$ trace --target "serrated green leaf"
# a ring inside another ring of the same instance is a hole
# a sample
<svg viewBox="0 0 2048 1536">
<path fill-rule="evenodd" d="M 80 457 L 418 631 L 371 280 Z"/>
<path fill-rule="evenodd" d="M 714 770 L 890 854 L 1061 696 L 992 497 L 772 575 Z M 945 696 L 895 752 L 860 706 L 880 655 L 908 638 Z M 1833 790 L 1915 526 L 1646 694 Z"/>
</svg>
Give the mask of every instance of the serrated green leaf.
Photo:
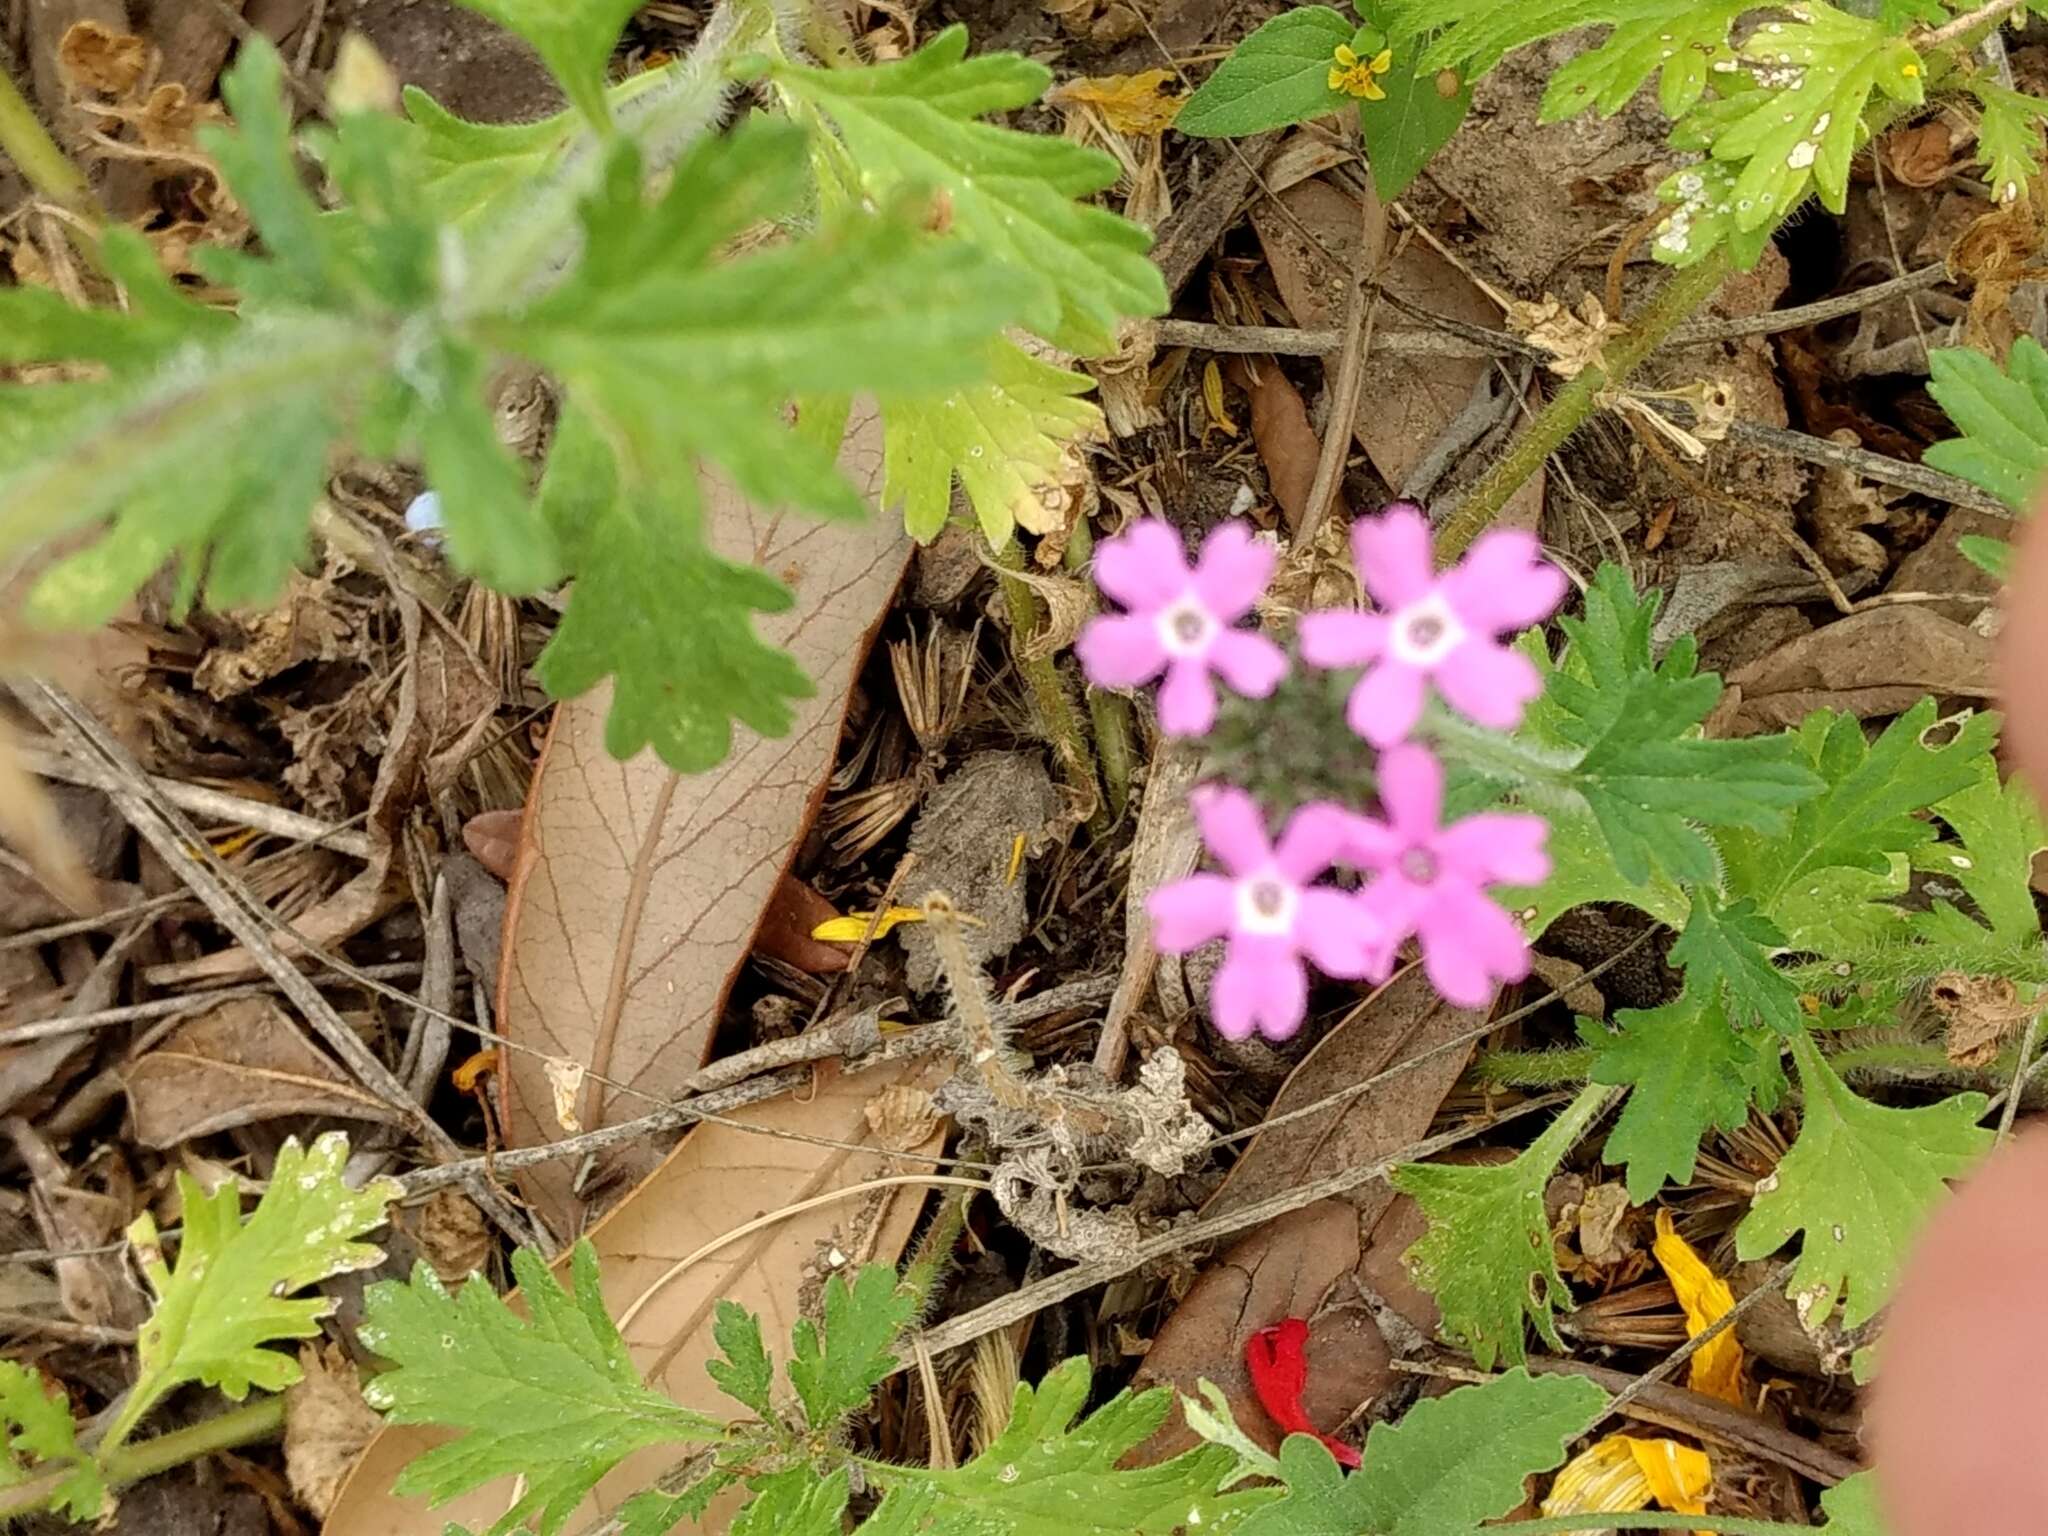
<svg viewBox="0 0 2048 1536">
<path fill-rule="evenodd" d="M 2039 175 L 2043 122 L 2048 120 L 2048 102 L 2004 87 L 1986 75 L 1971 78 L 1970 85 L 1981 106 L 1977 159 L 1985 168 L 1985 180 L 1997 202 L 2012 203 L 2028 196 L 2033 179 Z"/>
<path fill-rule="evenodd" d="M 749 1310 L 728 1299 L 721 1298 L 716 1305 L 712 1337 L 725 1358 L 707 1361 L 706 1370 L 721 1391 L 765 1420 L 772 1417 L 771 1393 L 774 1374 L 764 1344 L 758 1319 Z"/>
<path fill-rule="evenodd" d="M 157 1301 L 137 1340 L 139 1373 L 127 1404 L 108 1437 L 116 1445 L 165 1394 L 186 1383 L 202 1382 L 239 1401 L 253 1388 L 279 1392 L 302 1377 L 295 1358 L 265 1345 L 316 1336 L 335 1303 L 322 1296 L 295 1298 L 295 1294 L 332 1276 L 381 1264 L 382 1250 L 356 1240 L 385 1222 L 387 1204 L 402 1192 L 394 1180 L 379 1179 L 353 1191 L 341 1180 L 349 1143 L 341 1133 L 328 1133 L 306 1150 L 293 1138 L 281 1147 L 265 1194 L 245 1222 L 236 1183 L 227 1179 L 210 1194 L 188 1176 L 179 1174 L 184 1219 L 175 1268 L 163 1259 L 154 1220 L 146 1211 L 127 1231 Z"/>
<path fill-rule="evenodd" d="M 1915 23 L 1936 27 L 1951 18 L 1949 10 L 1940 0 L 1879 0 L 1878 15 L 1886 30 L 1894 34 L 1902 32 Z M 1867 10 L 1867 5 L 1849 4 L 1851 10 Z"/>
<path fill-rule="evenodd" d="M 2017 512 L 2028 512 L 2048 464 L 2048 352 L 2029 336 L 2022 336 L 2014 343 L 2004 370 L 1983 354 L 1964 348 L 1938 348 L 1931 353 L 1929 390 L 1964 436 L 1931 445 L 1922 456 L 1927 464 L 1970 481 L 1998 497 Z"/>
<path fill-rule="evenodd" d="M 1662 13 L 1619 20 L 1599 46 L 1574 56 L 1553 74 L 1541 105 L 1541 118 L 1550 122 L 1592 108 L 1609 117 L 1620 111 L 1653 75 L 1659 78 L 1658 104 L 1666 117 L 1677 118 L 1698 102 L 1706 89 L 1710 61 L 1728 58 L 1728 30 L 1738 18 L 1755 7 L 1754 0 L 1710 0 L 1706 5 L 1660 7 Z"/>
<path fill-rule="evenodd" d="M 1274 16 L 1245 38 L 1184 104 L 1174 123 L 1181 132 L 1200 137 L 1240 137 L 1283 127 L 1344 109 L 1354 98 L 1328 84 L 1336 47 L 1349 43 L 1356 27 L 1338 11 L 1323 5 L 1302 5 Z"/>
<path fill-rule="evenodd" d="M 828 1431 L 846 1415 L 865 1407 L 875 1387 L 897 1364 L 891 1347 L 916 1310 L 917 1299 L 888 1266 L 872 1265 L 861 1269 L 850 1287 L 843 1274 L 835 1273 L 827 1282 L 823 1297 L 824 1337 L 808 1317 L 799 1319 L 793 1327 L 789 1374 L 813 1431 Z"/>
<path fill-rule="evenodd" d="M 712 1471 L 680 1494 L 672 1495 L 650 1490 L 634 1496 L 617 1513 L 618 1526 L 614 1536 L 666 1536 L 685 1522 L 701 1520 L 712 1498 L 736 1481 L 729 1475 Z"/>
<path fill-rule="evenodd" d="M 1785 947 L 1785 935 L 1757 911 L 1754 899 L 1744 898 L 1724 907 L 1711 888 L 1695 891 L 1690 914 L 1669 958 L 1686 969 L 1688 988 L 1711 1000 L 1722 996 L 1728 1021 L 1739 1027 L 1760 1021 L 1785 1035 L 1803 1027 L 1795 986 L 1771 964 L 1771 956 Z"/>
<path fill-rule="evenodd" d="M 1857 1096 L 1832 1069 L 1810 1037 L 1802 1033 L 1792 1041 L 1803 1097 L 1803 1115 L 1797 1139 L 1736 1230 L 1737 1253 L 1745 1261 L 1770 1256 L 1803 1231 L 1803 1247 L 1787 1288 L 1803 1316 L 1823 1321 L 1841 1301 L 1844 1325 L 1853 1329 L 1872 1318 L 1888 1298 L 1912 1242 L 1931 1208 L 1947 1195 L 1947 1180 L 1966 1175 L 1989 1149 L 1994 1133 L 1978 1125 L 1987 1101 L 1981 1093 L 1964 1093 L 1932 1105 L 1902 1109 L 1876 1105 Z"/>
<path fill-rule="evenodd" d="M 1051 79 L 1044 67 L 1013 55 L 993 54 L 968 59 L 966 29 L 953 25 L 907 59 L 860 69 L 831 70 L 780 65 L 774 78 L 830 118 L 843 136 L 867 184 L 882 194 L 904 187 L 937 189 L 958 240 L 1001 265 L 1007 288 L 1024 283 L 1025 308 L 1014 318 L 1065 351 L 1090 356 L 1110 350 L 1121 319 L 1161 313 L 1166 306 L 1164 280 L 1146 255 L 1152 240 L 1143 228 L 1108 211 L 1076 201 L 1113 184 L 1120 171 L 1112 157 L 1057 138 L 1027 134 L 973 120 L 983 113 L 1019 108 L 1037 99 Z M 936 308 L 936 295 L 899 273 L 888 273 L 913 310 Z M 901 387 L 870 376 L 855 381 L 856 388 L 915 388 L 919 370 L 910 368 Z"/>
<path fill-rule="evenodd" d="M 252 290 L 252 277 L 262 278 L 254 287 L 260 297 L 328 309 L 336 292 L 355 292 L 358 282 L 320 227 L 321 209 L 308 192 L 294 153 L 290 117 L 283 98 L 284 68 L 275 47 L 261 35 L 250 38 L 221 80 L 221 95 L 234 119 L 234 127 L 203 126 L 196 135 L 200 146 L 217 165 L 264 243 L 266 261 L 237 263 L 233 271 L 245 293 Z"/>
<path fill-rule="evenodd" d="M 1396 1168 L 1389 1179 L 1395 1188 L 1412 1196 L 1428 1219 L 1428 1232 L 1406 1252 L 1406 1261 L 1422 1289 L 1435 1296 L 1442 1318 L 1442 1332 L 1488 1370 L 1500 1358 L 1518 1364 L 1526 1358 L 1525 1329 L 1531 1323 L 1552 1347 L 1562 1348 L 1553 1320 L 1554 1308 L 1569 1304 L 1570 1297 L 1555 1259 L 1541 1193 L 1565 1154 L 1603 1107 L 1612 1091 L 1602 1084 L 1585 1089 L 1529 1147 L 1510 1163 L 1499 1165 L 1406 1164 Z"/>
<path fill-rule="evenodd" d="M 1691 266 L 1724 246 L 1733 264 L 1742 271 L 1754 267 L 1772 238 L 1773 226 L 1766 224 L 1744 229 L 1736 219 L 1736 186 L 1739 168 L 1707 159 L 1672 173 L 1657 187 L 1658 200 L 1673 206 L 1656 227 L 1650 251 L 1657 262 L 1676 267 Z"/>
<path fill-rule="evenodd" d="M 1674 9 L 1669 0 L 1533 0 L 1507 5 L 1495 0 L 1382 0 L 1391 35 L 1435 36 L 1424 58 L 1429 69 L 1451 68 L 1474 80 L 1491 71 L 1507 53 L 1528 43 L 1590 25 L 1614 25 L 1666 16 Z"/>
<path fill-rule="evenodd" d="M 1924 100 L 1924 64 L 1909 43 L 1889 35 L 1884 24 L 1817 3 L 1784 21 L 1769 21 L 1750 35 L 1739 48 L 1739 60 L 1762 87 L 1717 104 L 1712 120 L 1710 155 L 1717 161 L 1743 164 L 1730 198 L 1736 227 L 1745 231 L 1775 225 L 1814 188 L 1830 211 L 1844 210 L 1850 164 L 1863 136 L 1862 115 L 1873 90 L 1909 106 Z"/>
<path fill-rule="evenodd" d="M 755 1494 L 733 1520 L 730 1536 L 842 1536 L 842 1519 L 849 1495 L 849 1473 L 843 1468 L 822 1476 L 806 1465 L 758 1478 L 750 1484 Z"/>
<path fill-rule="evenodd" d="M 1582 809 L 1558 810 L 1547 812 L 1550 830 L 1546 845 L 1552 872 L 1541 886 L 1504 888 L 1496 893 L 1503 906 L 1525 915 L 1524 931 L 1532 941 L 1563 913 L 1590 902 L 1615 902 L 1633 906 L 1676 928 L 1683 925 L 1690 901 L 1684 889 L 1659 871 L 1643 882 L 1629 881 L 1616 866 L 1612 846 L 1591 814 Z"/>
<path fill-rule="evenodd" d="M 101 233 L 101 260 L 128 295 L 126 310 L 80 309 L 53 290 L 24 284 L 0 289 L 0 364 L 61 360 L 103 363 L 122 370 L 159 364 L 183 346 L 218 341 L 234 329 L 230 315 L 193 301 L 176 289 L 143 236 L 123 226 L 112 226 Z"/>
<path fill-rule="evenodd" d="M 2011 545 L 2004 541 L 1976 535 L 1963 535 L 1957 541 L 1958 552 L 1979 569 L 2002 583 L 2010 579 L 2013 566 L 2013 550 Z"/>
<path fill-rule="evenodd" d="M 1560 1465 L 1569 1442 L 1584 1431 L 1607 1399 L 1600 1387 L 1582 1378 L 1531 1375 L 1518 1368 L 1484 1383 L 1419 1402 L 1396 1424 L 1375 1424 L 1367 1440 L 1361 1469 L 1346 1477 L 1323 1444 L 1306 1435 L 1289 1435 L 1279 1455 L 1287 1496 L 1254 1515 L 1243 1527 L 1244 1536 L 1433 1536 L 1462 1535 L 1511 1510 L 1523 1500 L 1525 1479 Z"/>
<path fill-rule="evenodd" d="M 1357 104 L 1362 137 L 1367 150 L 1375 191 L 1383 200 L 1400 197 L 1439 150 L 1451 139 L 1469 112 L 1472 94 L 1470 83 L 1461 79 L 1448 97 L 1439 88 L 1440 70 L 1425 63 L 1422 40 L 1401 38 L 1394 41 L 1392 67 L 1378 79 L 1383 95 L 1378 99 L 1360 98 Z M 1357 6 L 1368 25 L 1387 33 L 1394 30 L 1392 18 L 1382 0 Z"/>
<path fill-rule="evenodd" d="M 607 63 L 626 20 L 637 10 L 641 0 L 459 0 L 460 4 L 487 17 L 526 40 L 564 88 L 564 92 L 593 125 L 602 127 L 611 122 L 605 92 Z"/>
<path fill-rule="evenodd" d="M 65 1512 L 75 1523 L 99 1519 L 108 1500 L 98 1465 L 80 1451 L 69 1403 L 62 1389 L 46 1381 L 37 1371 L 9 1360 L 0 1360 L 0 1489 L 15 1488 L 69 1462 L 72 1467 L 50 1493 L 46 1508 Z"/>
<path fill-rule="evenodd" d="M 883 396 L 881 404 L 885 427 L 885 506 L 901 501 L 906 530 L 922 543 L 936 537 L 947 521 L 955 475 L 966 491 L 985 536 L 994 548 L 1007 544 L 1017 523 L 1037 520 L 1041 490 L 1057 479 L 1070 441 L 1094 434 L 1103 419 L 1096 405 L 1075 397 L 1094 387 L 1090 377 L 1036 359 L 1005 338 L 987 344 L 985 381 L 943 395 Z"/>
<path fill-rule="evenodd" d="M 471 122 L 452 114 L 420 87 L 407 85 L 402 94 L 405 113 L 419 135 L 423 187 L 439 220 L 461 227 L 470 224 L 508 192 L 530 184 L 573 139 L 578 125 L 575 113 L 567 111 L 527 123 L 505 124 Z"/>
<path fill-rule="evenodd" d="M 395 1491 L 425 1495 L 437 1503 L 507 1477 L 524 1477 L 525 1492 L 490 1529 L 500 1536 L 533 1519 L 542 1536 L 553 1536 L 597 1483 L 631 1453 L 655 1445 L 716 1441 L 723 1426 L 646 1388 L 603 1304 L 594 1249 L 584 1241 L 574 1250 L 568 1291 L 533 1252 L 517 1251 L 512 1262 L 527 1316 L 519 1316 L 484 1284 L 470 1282 L 452 1297 L 427 1264 L 417 1265 L 409 1285 L 389 1280 L 369 1288 L 361 1342 L 396 1366 L 368 1386 L 365 1397 L 394 1423 L 429 1423 L 466 1431 L 451 1443 L 437 1446 L 407 1465 Z"/>
<path fill-rule="evenodd" d="M 1691 1183 L 1700 1139 L 1711 1129 L 1735 1130 L 1746 1122 L 1754 1099 L 1774 1102 L 1783 1081 L 1777 1038 L 1732 1027 L 1722 1001 L 1694 986 L 1690 974 L 1686 991 L 1674 1002 L 1649 1010 L 1620 1010 L 1615 1017 L 1617 1032 L 1581 1020 L 1580 1036 L 1595 1054 L 1590 1074 L 1595 1082 L 1632 1087 L 1605 1145 L 1603 1159 L 1611 1165 L 1625 1165 L 1631 1202 L 1644 1204 L 1666 1185 Z"/>
<path fill-rule="evenodd" d="M 421 415 L 420 442 L 428 479 L 438 493 L 449 546 L 458 563 L 500 592 L 515 595 L 536 592 L 560 577 L 561 565 L 547 519 L 529 489 L 524 470 L 501 443 L 484 395 L 488 371 L 486 359 L 476 350 L 445 338 L 418 361 L 424 378 L 432 380 Z"/>
<path fill-rule="evenodd" d="M 971 1522 L 964 1529 L 1004 1531 L 1011 1536 L 1175 1536 L 1184 1530 L 1228 1528 L 1272 1497 L 1267 1490 L 1218 1491 L 1237 1459 L 1222 1447 L 1206 1445 L 1152 1466 L 1119 1468 L 1122 1458 L 1159 1428 L 1173 1401 L 1170 1389 L 1120 1393 L 1078 1422 L 1092 1383 L 1087 1360 L 1076 1357 L 1050 1370 L 1037 1387 L 1019 1384 L 1004 1432 L 966 1466 L 949 1470 L 867 1464 L 868 1473 L 889 1489 L 926 1487 L 940 1495 L 934 1507 L 945 1518 Z"/>
<path fill-rule="evenodd" d="M 1873 1472 L 1863 1470 L 1820 1495 L 1821 1510 L 1827 1517 L 1826 1524 L 1820 1528 L 1825 1536 L 1889 1536 L 1889 1530 L 1881 1516 L 1876 1476 Z"/>
<path fill-rule="evenodd" d="M 1978 765 L 1978 778 L 1972 785 L 1935 803 L 1931 809 L 1961 838 L 1961 848 L 1952 843 L 1926 844 L 1914 852 L 1916 866 L 1960 883 L 2000 944 L 2024 944 L 2039 941 L 2042 929 L 2030 880 L 2034 856 L 2048 846 L 2048 831 L 2038 803 L 2023 780 L 2002 781 L 1996 759 L 1987 752 Z"/>
</svg>

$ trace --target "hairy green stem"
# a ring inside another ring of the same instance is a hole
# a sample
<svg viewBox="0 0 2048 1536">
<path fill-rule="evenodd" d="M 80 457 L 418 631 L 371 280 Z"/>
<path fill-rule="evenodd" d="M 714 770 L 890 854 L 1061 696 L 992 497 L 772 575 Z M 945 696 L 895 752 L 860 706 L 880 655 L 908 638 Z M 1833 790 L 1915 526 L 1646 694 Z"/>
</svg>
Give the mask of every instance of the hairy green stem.
<svg viewBox="0 0 2048 1536">
<path fill-rule="evenodd" d="M 1088 822 L 1091 834 L 1099 838 L 1107 834 L 1109 822 L 1096 781 L 1095 765 L 1087 733 L 1072 705 L 1052 656 L 1026 657 L 1026 642 L 1039 628 L 1040 604 L 1028 583 L 1009 573 L 1023 569 L 1024 554 L 1014 536 L 993 552 L 1009 622 L 1012 657 L 1029 690 L 1039 722 L 1052 744 L 1060 775 L 1093 809 Z"/>
<path fill-rule="evenodd" d="M 98 211 L 84 175 L 56 143 L 6 71 L 0 69 L 0 149 L 18 168 L 26 180 L 41 196 L 95 223 L 99 222 Z"/>
<path fill-rule="evenodd" d="M 1090 689 L 1086 696 L 1111 817 L 1120 818 L 1128 806 L 1133 767 L 1131 702 L 1125 695 L 1101 689 Z M 1078 518 L 1062 557 L 1066 569 L 1078 573 L 1086 567 L 1093 555 L 1093 534 L 1085 518 Z"/>
<path fill-rule="evenodd" d="M 1593 1050 L 1583 1047 L 1565 1047 L 1549 1049 L 1521 1050 L 1493 1050 L 1480 1053 L 1474 1064 L 1473 1074 L 1477 1081 L 1489 1087 L 1544 1088 L 1572 1087 L 1586 1082 L 1593 1062 Z"/>
<path fill-rule="evenodd" d="M 214 1417 L 131 1446 L 103 1442 L 93 1454 L 109 1487 L 118 1488 L 218 1452 L 269 1440 L 281 1432 L 285 1417 L 285 1398 L 281 1395 L 266 1395 Z M 41 1511 L 72 1469 L 72 1462 L 46 1467 L 27 1481 L 0 1490 L 0 1521 Z"/>
</svg>

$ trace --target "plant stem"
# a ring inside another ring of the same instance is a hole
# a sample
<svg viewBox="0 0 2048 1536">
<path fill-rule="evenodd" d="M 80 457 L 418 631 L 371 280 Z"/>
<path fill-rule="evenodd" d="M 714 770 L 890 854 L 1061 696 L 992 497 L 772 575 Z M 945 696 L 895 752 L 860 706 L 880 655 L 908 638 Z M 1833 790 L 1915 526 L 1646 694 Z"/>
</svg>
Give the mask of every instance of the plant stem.
<svg viewBox="0 0 2048 1536">
<path fill-rule="evenodd" d="M 214 1417 L 129 1447 L 103 1445 L 95 1454 L 107 1484 L 116 1489 L 217 1452 L 271 1439 L 281 1431 L 286 1415 L 283 1395 L 267 1395 Z M 41 1511 L 75 1464 L 68 1462 L 47 1467 L 26 1481 L 0 1490 L 0 1520 Z"/>
<path fill-rule="evenodd" d="M 1967 36 L 1979 28 L 1998 24 L 2010 13 L 2020 9 L 2027 0 L 1994 0 L 1989 4 L 1956 18 L 1912 41 L 1915 47 L 1923 51 L 1941 47 Z M 1972 47 L 1981 39 L 1971 38 Z"/>
<path fill-rule="evenodd" d="M 1508 453 L 1474 485 L 1437 534 L 1436 549 L 1440 561 L 1454 561 L 1500 513 L 1512 496 L 1595 411 L 1605 390 L 1622 384 L 1662 341 L 1714 293 L 1732 269 L 1724 246 L 1669 279 L 1642 313 L 1609 342 L 1604 352 L 1607 367 L 1588 367 L 1570 380 L 1520 436 Z"/>
<path fill-rule="evenodd" d="M 100 215 L 84 175 L 57 144 L 5 69 L 0 71 L 0 147 L 38 194 L 96 224 Z"/>
<path fill-rule="evenodd" d="M 1095 765 L 1086 730 L 1074 710 L 1051 655 L 1028 658 L 1023 654 L 1026 641 L 1039 627 L 1039 603 L 1029 585 L 1008 572 L 1022 570 L 1024 555 L 1015 537 L 993 552 L 1008 617 L 1013 658 L 1030 691 L 1040 723 L 1053 746 L 1061 777 L 1093 807 L 1087 823 L 1093 837 L 1106 836 L 1109 822 L 1096 781 Z"/>
<path fill-rule="evenodd" d="M 1091 688 L 1086 697 L 1112 819 L 1122 817 L 1128 804 L 1133 767 L 1131 705 L 1126 695 Z M 1067 570 L 1079 573 L 1093 557 L 1093 533 L 1084 517 L 1076 522 L 1062 558 Z"/>
</svg>

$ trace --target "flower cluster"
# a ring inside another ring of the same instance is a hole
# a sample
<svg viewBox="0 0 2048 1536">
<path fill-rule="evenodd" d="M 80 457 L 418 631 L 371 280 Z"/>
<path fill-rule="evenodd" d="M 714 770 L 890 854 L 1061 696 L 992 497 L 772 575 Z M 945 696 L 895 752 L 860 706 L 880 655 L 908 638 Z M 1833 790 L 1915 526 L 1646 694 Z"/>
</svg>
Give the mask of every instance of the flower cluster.
<svg viewBox="0 0 2048 1536">
<path fill-rule="evenodd" d="M 1528 975 L 1529 951 L 1516 922 L 1487 894 L 1492 885 L 1537 883 L 1547 876 L 1546 823 L 1535 815 L 1494 812 L 1443 822 L 1444 772 L 1429 748 L 1411 740 L 1431 689 L 1454 711 L 1489 729 L 1512 730 L 1542 685 L 1533 664 L 1503 641 L 1556 609 L 1567 583 L 1524 532 L 1490 532 L 1451 571 L 1436 573 L 1427 521 L 1418 508 L 1400 503 L 1351 530 L 1357 571 L 1377 610 L 1305 614 L 1298 629 L 1301 658 L 1313 668 L 1361 670 L 1345 712 L 1351 729 L 1378 752 L 1378 815 L 1324 800 L 1299 808 L 1274 840 L 1253 797 L 1234 786 L 1204 785 L 1193 792 L 1193 816 L 1220 873 L 1199 873 L 1155 890 L 1146 903 L 1158 947 L 1173 954 L 1227 938 L 1227 954 L 1211 988 L 1213 1022 L 1229 1038 L 1292 1036 L 1306 1015 L 1307 961 L 1334 978 L 1385 980 L 1403 942 L 1418 940 L 1427 976 L 1444 998 L 1462 1007 L 1483 1007 L 1498 984 Z M 1090 620 L 1076 643 L 1086 674 L 1098 686 L 1129 688 L 1163 676 L 1158 718 L 1169 736 L 1204 736 L 1217 716 L 1216 678 L 1246 698 L 1268 698 L 1288 671 L 1288 657 L 1270 639 L 1239 624 L 1251 613 L 1273 572 L 1276 553 L 1238 522 L 1214 530 L 1191 569 L 1176 532 L 1148 519 L 1098 548 L 1097 585 L 1127 611 Z M 1339 867 L 1363 877 L 1355 886 L 1325 880 Z"/>
</svg>

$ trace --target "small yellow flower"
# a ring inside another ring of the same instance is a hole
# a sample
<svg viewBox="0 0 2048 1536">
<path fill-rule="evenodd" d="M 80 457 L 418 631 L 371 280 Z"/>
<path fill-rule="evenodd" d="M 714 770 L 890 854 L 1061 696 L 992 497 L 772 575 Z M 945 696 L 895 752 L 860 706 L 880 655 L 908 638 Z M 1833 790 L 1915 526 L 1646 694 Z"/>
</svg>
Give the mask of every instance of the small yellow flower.
<svg viewBox="0 0 2048 1536">
<path fill-rule="evenodd" d="M 1386 93 L 1377 80 L 1391 69 L 1393 57 L 1391 48 L 1385 48 L 1369 59 L 1363 59 L 1347 44 L 1340 44 L 1335 48 L 1334 61 L 1328 76 L 1328 86 L 1332 90 L 1368 100 L 1384 100 Z"/>
<path fill-rule="evenodd" d="M 1918 78 L 1922 72 L 1920 63 L 1910 61 L 1901 66 L 1901 74 L 1907 78 Z"/>
</svg>

